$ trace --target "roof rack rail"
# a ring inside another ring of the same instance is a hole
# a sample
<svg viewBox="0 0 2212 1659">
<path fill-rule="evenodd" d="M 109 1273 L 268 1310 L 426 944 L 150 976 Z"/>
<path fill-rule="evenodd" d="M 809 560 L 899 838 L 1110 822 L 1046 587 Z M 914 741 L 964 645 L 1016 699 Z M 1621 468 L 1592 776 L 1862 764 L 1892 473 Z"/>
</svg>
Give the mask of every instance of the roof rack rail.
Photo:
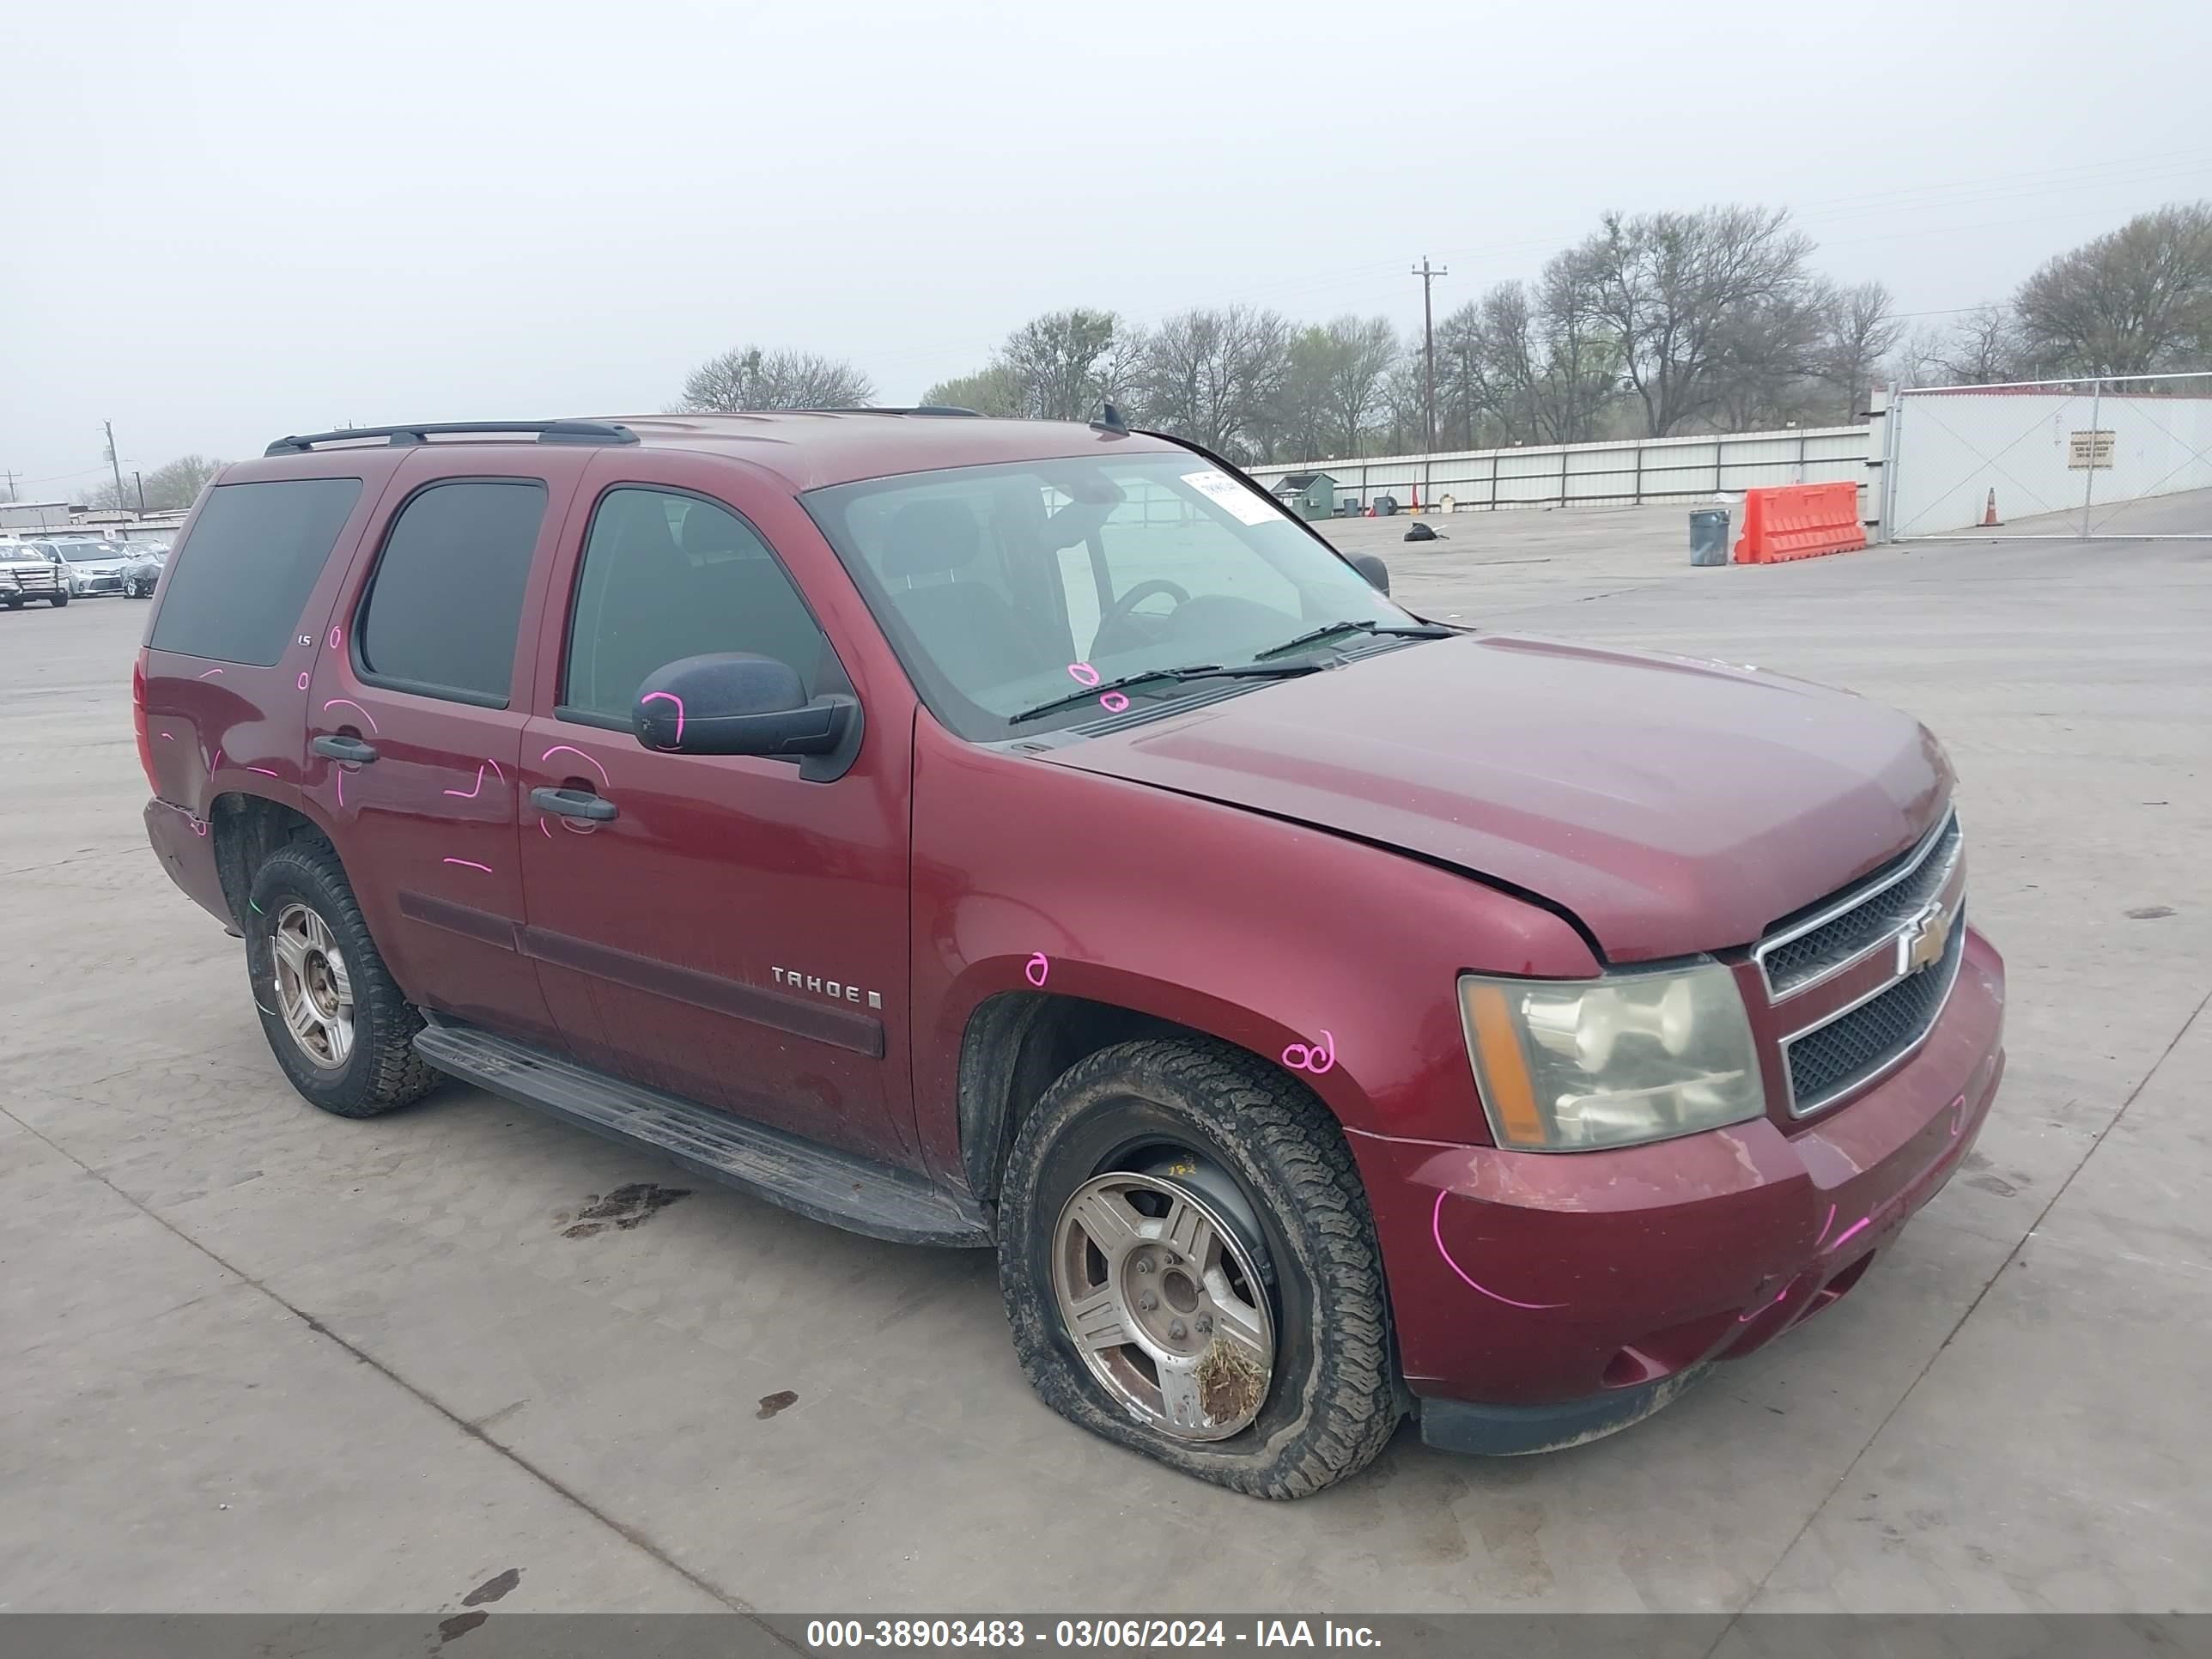
<svg viewBox="0 0 2212 1659">
<path fill-rule="evenodd" d="M 480 435 L 533 434 L 538 443 L 635 444 L 640 441 L 630 428 L 613 422 L 579 420 L 548 421 L 471 422 L 408 424 L 402 426 L 357 428 L 282 437 L 266 447 L 264 456 L 310 453 L 319 445 L 383 438 L 391 447 L 426 444 L 433 435 L 461 434 Z"/>
<path fill-rule="evenodd" d="M 791 411 L 796 413 L 842 413 L 903 416 L 980 418 L 980 411 L 962 406 L 925 404 L 914 406 L 851 405 Z"/>
</svg>

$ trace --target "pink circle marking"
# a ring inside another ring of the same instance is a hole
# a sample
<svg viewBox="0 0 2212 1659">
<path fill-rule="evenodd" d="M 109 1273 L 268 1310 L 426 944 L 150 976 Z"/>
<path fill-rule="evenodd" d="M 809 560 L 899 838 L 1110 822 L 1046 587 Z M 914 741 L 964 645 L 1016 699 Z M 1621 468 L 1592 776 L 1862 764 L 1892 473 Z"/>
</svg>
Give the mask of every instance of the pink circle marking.
<svg viewBox="0 0 2212 1659">
<path fill-rule="evenodd" d="M 1103 694 L 1099 700 L 1100 703 L 1108 712 L 1116 714 L 1125 711 L 1129 706 L 1129 699 L 1121 692 L 1112 691 Z"/>
<path fill-rule="evenodd" d="M 1335 1063 L 1333 1034 L 1324 1029 L 1322 1033 L 1322 1042 L 1310 1045 L 1294 1043 L 1288 1045 L 1283 1052 L 1282 1061 L 1287 1066 L 1319 1075 L 1328 1072 Z"/>
<path fill-rule="evenodd" d="M 1096 669 L 1086 662 L 1068 664 L 1066 672 L 1079 683 L 1086 686 L 1095 686 L 1100 683 L 1101 676 Z"/>
<path fill-rule="evenodd" d="M 328 647 L 334 650 L 339 647 L 342 639 L 342 630 L 337 627 L 333 627 L 328 637 Z"/>
<path fill-rule="evenodd" d="M 1542 1310 L 1565 1307 L 1565 1304 L 1540 1304 L 1520 1301 L 1500 1294 L 1478 1283 L 1460 1267 L 1445 1245 L 1441 1234 L 1441 1216 L 1447 1192 L 1439 1190 L 1432 1216 L 1432 1237 L 1442 1257 L 1457 1277 L 1480 1294 L 1506 1305 L 1529 1310 Z"/>
<path fill-rule="evenodd" d="M 1041 988 L 1045 985 L 1049 969 L 1049 961 L 1044 953 L 1034 953 L 1024 966 L 1024 975 L 1032 985 Z"/>
<path fill-rule="evenodd" d="M 301 691 L 307 690 L 309 684 L 309 675 L 307 672 L 303 671 L 297 676 L 296 689 Z"/>
</svg>

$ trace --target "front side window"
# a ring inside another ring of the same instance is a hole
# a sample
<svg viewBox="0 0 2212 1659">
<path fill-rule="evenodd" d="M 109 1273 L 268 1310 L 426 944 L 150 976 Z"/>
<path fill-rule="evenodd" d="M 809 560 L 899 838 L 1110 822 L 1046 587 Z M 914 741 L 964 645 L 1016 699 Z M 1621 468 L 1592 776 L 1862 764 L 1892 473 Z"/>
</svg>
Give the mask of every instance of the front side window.
<svg viewBox="0 0 2212 1659">
<path fill-rule="evenodd" d="M 1421 626 L 1276 505 L 1192 453 L 1148 453 L 951 469 L 817 489 L 802 499 L 864 592 L 931 710 L 963 737 L 987 741 L 1097 717 L 1095 701 L 1032 720 L 1035 706 L 1088 684 L 1159 670 L 1253 666 L 1296 637 L 1334 623 Z M 1172 696 L 1182 681 L 1130 687 L 1130 697 Z M 1353 634 L 1340 643 L 1370 644 L 1372 637 Z"/>
<path fill-rule="evenodd" d="M 400 689 L 489 706 L 504 706 L 507 699 L 523 597 L 548 498 L 544 484 L 532 480 L 467 480 L 433 485 L 411 496 L 393 521 L 371 581 L 356 636 L 358 666 L 365 678 Z"/>
<path fill-rule="evenodd" d="M 688 493 L 632 486 L 609 490 L 594 513 L 578 577 L 566 660 L 561 712 L 629 724 L 639 687 L 647 676 L 668 664 L 694 655 L 741 652 L 771 657 L 793 667 L 811 698 L 823 673 L 828 650 L 825 636 L 773 553 L 750 526 L 723 506 Z"/>
</svg>

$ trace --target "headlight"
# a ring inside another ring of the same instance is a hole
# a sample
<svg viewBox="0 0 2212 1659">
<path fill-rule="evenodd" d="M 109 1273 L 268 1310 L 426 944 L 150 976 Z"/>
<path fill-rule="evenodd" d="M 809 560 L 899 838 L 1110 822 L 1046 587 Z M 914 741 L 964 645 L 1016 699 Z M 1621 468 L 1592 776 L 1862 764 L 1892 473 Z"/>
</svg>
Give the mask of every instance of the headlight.
<svg viewBox="0 0 2212 1659">
<path fill-rule="evenodd" d="M 1564 981 L 1463 975 L 1459 981 L 1464 1029 L 1485 1109 L 1499 1147 L 1533 1151 L 1573 1151 L 1656 1140 L 1753 1119 L 1765 1111 L 1759 1062 L 1741 996 L 1728 968 L 1705 961 L 1683 968 Z"/>
</svg>

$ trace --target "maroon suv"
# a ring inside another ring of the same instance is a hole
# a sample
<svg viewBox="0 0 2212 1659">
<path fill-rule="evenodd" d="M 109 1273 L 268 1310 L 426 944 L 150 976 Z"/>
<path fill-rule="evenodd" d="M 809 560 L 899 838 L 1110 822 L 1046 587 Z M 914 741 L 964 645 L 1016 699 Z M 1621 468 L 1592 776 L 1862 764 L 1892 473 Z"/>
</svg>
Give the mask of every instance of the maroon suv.
<svg viewBox="0 0 2212 1659">
<path fill-rule="evenodd" d="M 179 886 L 244 938 L 251 989 L 279 1065 L 313 1103 L 358 1117 L 410 1103 L 449 1073 L 825 1221 L 894 1241 L 995 1248 L 1017 1354 L 1042 1397 L 1076 1423 L 1203 1478 L 1268 1497 L 1308 1493 L 1362 1467 L 1410 1407 L 1435 1445 L 1522 1452 L 1589 1440 L 1646 1415 L 1717 1360 L 1750 1352 L 1844 1294 L 1972 1145 L 2002 1073 L 2000 957 L 1963 920 L 1964 862 L 1945 753 L 1913 720 L 1863 700 L 1746 669 L 1436 625 L 1391 602 L 1378 561 L 1349 562 L 1219 459 L 1104 415 L 1088 428 L 925 409 L 404 428 L 283 439 L 204 493 L 161 583 L 134 687 L 151 842 Z"/>
</svg>

